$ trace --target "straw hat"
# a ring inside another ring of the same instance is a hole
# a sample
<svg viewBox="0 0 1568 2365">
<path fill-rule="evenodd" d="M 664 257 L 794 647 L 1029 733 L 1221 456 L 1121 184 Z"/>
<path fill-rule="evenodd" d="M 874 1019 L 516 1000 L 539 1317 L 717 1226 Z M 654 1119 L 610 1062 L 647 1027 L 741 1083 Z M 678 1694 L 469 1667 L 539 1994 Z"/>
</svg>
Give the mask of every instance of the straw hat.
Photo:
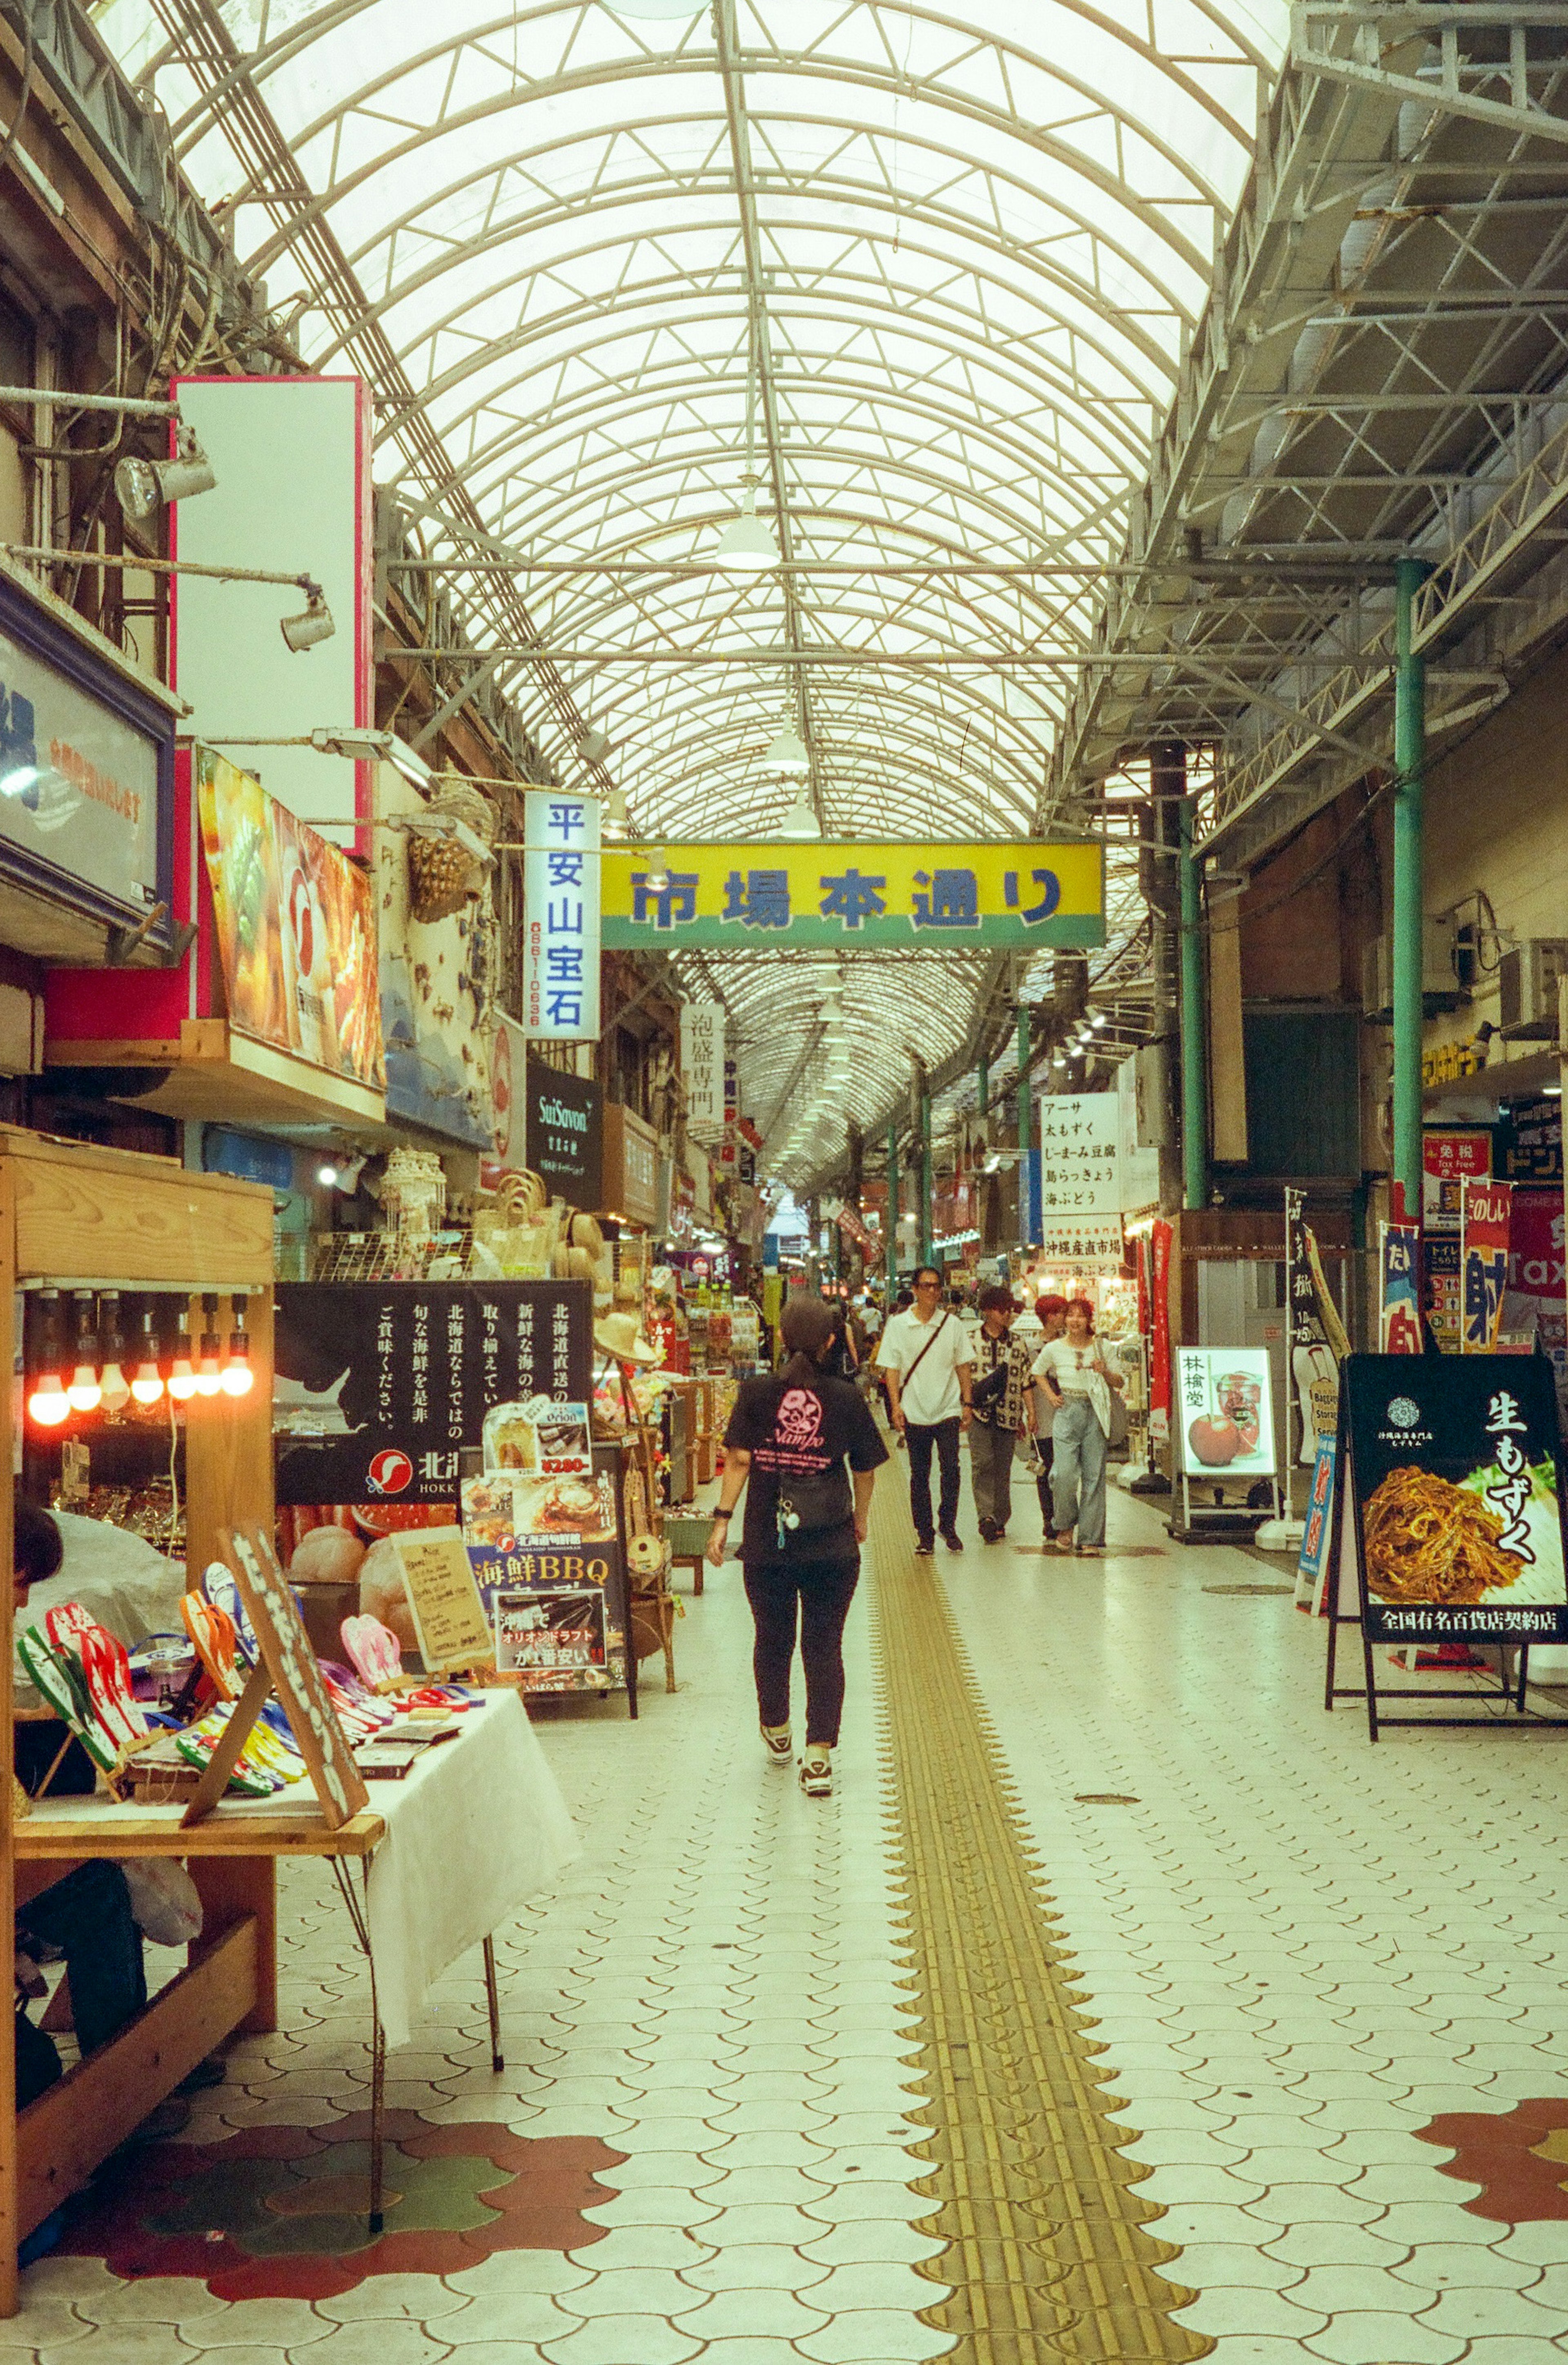
<svg viewBox="0 0 1568 2365">
<path fill-rule="evenodd" d="M 622 1363 L 654 1366 L 661 1361 L 660 1352 L 642 1335 L 638 1315 L 633 1312 L 612 1312 L 603 1316 L 594 1324 L 594 1342 L 600 1353 Z"/>
</svg>

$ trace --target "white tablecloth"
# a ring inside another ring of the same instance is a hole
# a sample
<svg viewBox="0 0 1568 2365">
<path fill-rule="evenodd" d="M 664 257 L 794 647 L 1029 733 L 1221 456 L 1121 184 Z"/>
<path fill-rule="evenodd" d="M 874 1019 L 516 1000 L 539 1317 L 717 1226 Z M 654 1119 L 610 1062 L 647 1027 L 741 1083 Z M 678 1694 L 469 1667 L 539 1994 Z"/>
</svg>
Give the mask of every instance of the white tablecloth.
<svg viewBox="0 0 1568 2365">
<path fill-rule="evenodd" d="M 527 1900 L 550 1886 L 579 1852 L 566 1806 L 520 1697 L 510 1691 L 492 1694 L 465 1718 L 458 1738 L 437 1746 L 405 1781 L 369 1783 L 372 1807 L 386 1818 L 386 1835 L 370 1862 L 367 1918 L 375 1967 L 379 2013 L 389 2046 L 408 2042 L 411 2022 L 435 1981 L 454 1961 L 510 1919 Z"/>
<path fill-rule="evenodd" d="M 517 1692 L 493 1691 L 465 1717 L 459 1736 L 431 1748 L 419 1768 L 400 1782 L 371 1781 L 369 1805 L 387 1828 L 370 1862 L 367 1912 L 382 2024 L 390 2046 L 408 2042 L 412 2020 L 437 1978 L 457 1958 L 507 1922 L 527 1900 L 551 1885 L 579 1852 L 567 1808 Z M 92 1815 L 94 1852 L 114 1857 L 116 1823 L 177 1827 L 183 1809 L 67 1797 L 36 1802 L 30 1813 L 39 1823 Z M 307 1779 L 262 1800 L 223 1799 L 212 1818 L 225 1824 L 296 1815 L 319 1819 L 319 1802 Z M 358 1883 L 359 1867 L 349 1862 L 346 1875 Z"/>
</svg>

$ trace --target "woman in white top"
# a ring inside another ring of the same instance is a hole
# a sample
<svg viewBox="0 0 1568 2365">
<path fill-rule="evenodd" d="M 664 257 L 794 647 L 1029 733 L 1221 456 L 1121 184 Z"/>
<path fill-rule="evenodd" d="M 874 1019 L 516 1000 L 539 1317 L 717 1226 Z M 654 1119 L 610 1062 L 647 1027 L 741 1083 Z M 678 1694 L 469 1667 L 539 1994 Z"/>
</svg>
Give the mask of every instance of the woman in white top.
<svg viewBox="0 0 1568 2365">
<path fill-rule="evenodd" d="M 1104 1550 L 1106 1447 L 1110 1424 L 1110 1391 L 1123 1386 L 1123 1377 L 1108 1363 L 1094 1339 L 1092 1310 L 1087 1300 L 1076 1297 L 1066 1305 L 1065 1334 L 1045 1345 L 1031 1369 L 1052 1406 L 1053 1483 L 1056 1550 L 1071 1552 L 1075 1526 L 1079 1553 L 1099 1555 Z"/>
</svg>

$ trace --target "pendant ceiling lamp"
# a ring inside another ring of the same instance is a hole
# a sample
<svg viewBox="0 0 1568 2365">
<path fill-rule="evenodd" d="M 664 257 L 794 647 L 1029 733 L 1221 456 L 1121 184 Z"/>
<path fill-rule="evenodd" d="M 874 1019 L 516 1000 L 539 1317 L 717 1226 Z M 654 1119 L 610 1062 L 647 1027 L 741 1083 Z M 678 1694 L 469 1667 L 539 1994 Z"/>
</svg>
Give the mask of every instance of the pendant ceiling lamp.
<svg viewBox="0 0 1568 2365">
<path fill-rule="evenodd" d="M 763 763 L 770 770 L 793 774 L 804 774 L 810 771 L 810 756 L 791 717 L 788 713 L 765 755 Z"/>
<path fill-rule="evenodd" d="M 714 563 L 721 567 L 742 571 L 760 571 L 779 564 L 779 550 L 772 530 L 756 512 L 756 478 L 746 476 L 741 510 L 722 533 L 713 554 Z"/>
<path fill-rule="evenodd" d="M 821 822 L 810 801 L 806 789 L 802 786 L 792 805 L 778 826 L 775 835 L 781 839 L 801 841 L 819 839 L 822 835 Z"/>
</svg>

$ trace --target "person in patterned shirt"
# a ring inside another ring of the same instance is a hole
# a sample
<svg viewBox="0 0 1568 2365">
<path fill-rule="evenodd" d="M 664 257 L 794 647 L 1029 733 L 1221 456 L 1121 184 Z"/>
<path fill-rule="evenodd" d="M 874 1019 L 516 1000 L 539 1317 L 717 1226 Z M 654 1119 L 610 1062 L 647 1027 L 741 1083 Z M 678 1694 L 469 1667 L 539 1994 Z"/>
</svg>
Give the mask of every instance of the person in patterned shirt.
<svg viewBox="0 0 1568 2365">
<path fill-rule="evenodd" d="M 1009 1330 L 1017 1309 L 1011 1293 L 1000 1284 L 988 1287 L 980 1297 L 980 1326 L 976 1335 L 972 1405 L 974 1418 L 970 1432 L 971 1483 L 981 1540 L 994 1544 L 1004 1535 L 1011 1509 L 1011 1472 L 1018 1434 L 1033 1427 L 1033 1394 L 1028 1383 L 1032 1354 L 1027 1343 L 1012 1340 Z"/>
</svg>

